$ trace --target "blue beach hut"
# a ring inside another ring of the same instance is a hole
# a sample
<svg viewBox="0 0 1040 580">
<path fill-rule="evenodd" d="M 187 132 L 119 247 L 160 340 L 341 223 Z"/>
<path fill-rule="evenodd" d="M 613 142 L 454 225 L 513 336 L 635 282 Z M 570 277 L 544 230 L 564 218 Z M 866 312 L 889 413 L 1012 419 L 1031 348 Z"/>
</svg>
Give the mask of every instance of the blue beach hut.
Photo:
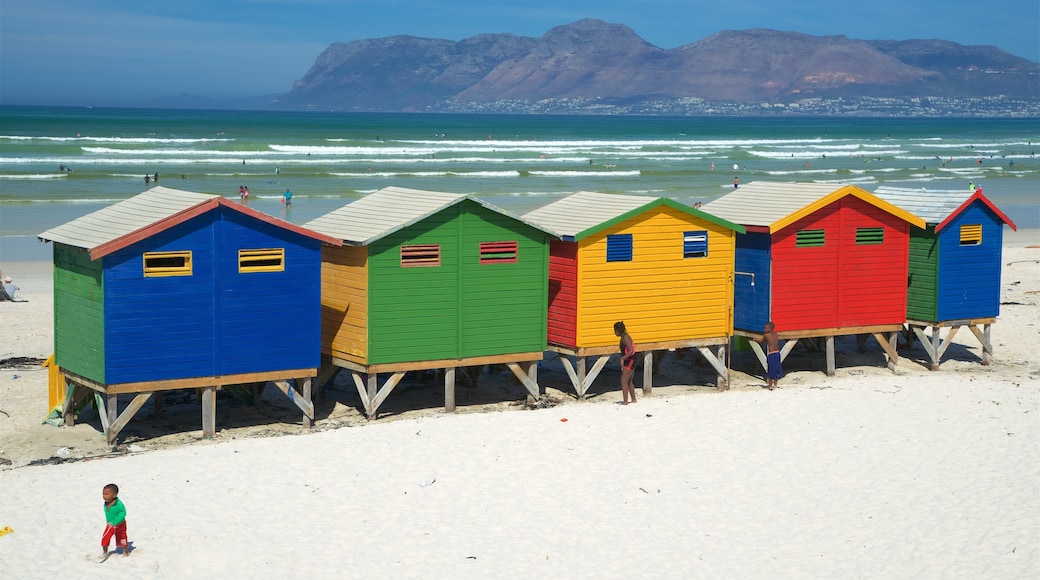
<svg viewBox="0 0 1040 580">
<path fill-rule="evenodd" d="M 1016 225 L 984 195 L 982 189 L 953 191 L 899 188 L 883 186 L 874 191 L 876 196 L 923 218 L 927 224 L 926 229 L 911 231 L 907 291 L 907 339 L 919 338 L 929 357 L 932 370 L 937 370 L 942 357 L 958 329 L 966 325 L 983 345 L 982 362 L 988 365 L 992 350 L 989 328 L 999 314 L 1003 225 L 1008 225 L 1014 230 Z M 945 341 L 940 339 L 941 328 L 949 328 Z M 929 338 L 923 330 L 931 326 L 932 333 Z"/>
<path fill-rule="evenodd" d="M 108 440 L 113 443 L 119 431 L 152 394 L 179 388 L 203 388 L 203 432 L 214 434 L 215 389 L 232 385 L 257 385 L 271 380 L 305 412 L 304 424 L 314 418 L 308 389 L 320 362 L 320 280 L 322 244 L 340 245 L 340 241 L 267 215 L 220 196 L 155 187 L 143 193 L 39 234 L 39 239 L 53 242 L 55 361 L 68 385 L 64 413 L 68 425 L 82 399 L 94 391 Z M 138 394 L 122 416 L 117 414 L 117 395 Z M 288 382 L 293 379 L 304 385 L 302 395 Z"/>
</svg>

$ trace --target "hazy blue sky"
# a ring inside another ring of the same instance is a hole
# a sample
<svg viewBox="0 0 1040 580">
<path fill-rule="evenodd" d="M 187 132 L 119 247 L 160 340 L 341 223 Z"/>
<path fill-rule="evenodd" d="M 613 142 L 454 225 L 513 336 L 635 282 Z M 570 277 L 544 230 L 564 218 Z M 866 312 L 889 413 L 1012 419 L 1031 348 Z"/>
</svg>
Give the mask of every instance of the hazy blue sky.
<svg viewBox="0 0 1040 580">
<path fill-rule="evenodd" d="M 396 35 L 408 35 L 457 40 L 483 33 L 510 33 L 538 38 L 551 28 L 588 17 L 626 25 L 647 41 L 663 49 L 686 45 L 723 30 L 766 28 L 817 35 L 842 35 L 857 39 L 944 39 L 967 45 L 995 45 L 1015 55 L 1040 62 L 1040 2 L 1036 0 L 1005 0 L 986 2 L 959 0 L 868 0 L 864 3 L 829 0 L 723 0 L 709 3 L 688 0 L 526 0 L 505 2 L 486 0 L 6 0 L 0 6 L 0 104 L 68 104 L 99 105 L 189 93 L 219 99 L 287 92 L 331 43 Z"/>
</svg>

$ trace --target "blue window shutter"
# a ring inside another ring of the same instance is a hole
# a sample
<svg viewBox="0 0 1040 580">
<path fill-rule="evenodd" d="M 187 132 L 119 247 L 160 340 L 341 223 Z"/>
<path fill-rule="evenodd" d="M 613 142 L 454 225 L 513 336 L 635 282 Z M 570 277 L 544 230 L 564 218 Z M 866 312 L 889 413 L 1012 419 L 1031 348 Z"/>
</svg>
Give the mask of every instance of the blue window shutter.
<svg viewBox="0 0 1040 580">
<path fill-rule="evenodd" d="M 700 231 L 692 231 L 684 232 L 683 241 L 683 254 L 684 258 L 706 257 L 708 252 L 708 234 L 705 229 Z"/>
<path fill-rule="evenodd" d="M 632 234 L 614 234 L 607 236 L 607 262 L 628 261 L 632 261 L 633 257 L 633 239 Z"/>
</svg>

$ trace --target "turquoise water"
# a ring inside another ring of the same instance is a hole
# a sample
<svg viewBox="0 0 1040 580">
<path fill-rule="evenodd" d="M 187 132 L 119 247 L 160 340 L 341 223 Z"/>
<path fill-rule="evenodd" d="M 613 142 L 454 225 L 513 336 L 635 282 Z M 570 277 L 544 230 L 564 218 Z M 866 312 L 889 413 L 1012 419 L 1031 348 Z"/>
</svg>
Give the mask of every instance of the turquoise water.
<svg viewBox="0 0 1040 580">
<path fill-rule="evenodd" d="M 1022 228 L 1040 228 L 1040 121 L 1033 119 L 885 119 L 739 118 L 332 113 L 0 107 L 0 260 L 39 259 L 35 234 L 145 190 L 144 175 L 160 173 L 159 185 L 235 197 L 241 184 L 249 187 L 251 207 L 300 224 L 385 186 L 476 194 L 501 207 L 520 213 L 578 190 L 666 196 L 684 203 L 705 202 L 732 189 L 733 179 L 851 183 L 871 191 L 879 185 L 957 190 L 976 183 Z M 281 193 L 291 188 L 294 202 L 288 213 L 280 203 Z"/>
</svg>

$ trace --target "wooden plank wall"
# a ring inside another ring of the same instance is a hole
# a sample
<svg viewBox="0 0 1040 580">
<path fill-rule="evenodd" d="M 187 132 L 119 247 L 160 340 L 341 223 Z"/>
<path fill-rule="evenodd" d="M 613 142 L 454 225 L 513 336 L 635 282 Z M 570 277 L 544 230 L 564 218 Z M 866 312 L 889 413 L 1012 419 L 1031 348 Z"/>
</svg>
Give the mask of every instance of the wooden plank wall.
<svg viewBox="0 0 1040 580">
<path fill-rule="evenodd" d="M 55 242 L 53 250 L 54 281 L 54 325 L 55 365 L 100 383 L 105 383 L 104 299 L 103 264 L 101 260 L 91 261 L 87 251 Z"/>
<path fill-rule="evenodd" d="M 938 298 L 937 320 L 953 320 L 997 317 L 999 313 L 1003 223 L 983 202 L 977 201 L 963 211 L 940 232 Z M 960 246 L 960 225 L 982 224 L 982 244 L 975 246 Z"/>
<path fill-rule="evenodd" d="M 606 346 L 618 343 L 613 331 L 613 323 L 622 319 L 637 342 L 661 342 L 697 338 L 728 336 L 732 333 L 732 277 L 734 265 L 735 235 L 733 231 L 663 205 L 583 240 L 579 251 L 578 344 L 582 347 Z M 633 233 L 633 260 L 629 262 L 606 262 L 606 235 L 616 233 Z M 707 230 L 709 248 L 707 257 L 683 258 L 683 232 Z"/>
<path fill-rule="evenodd" d="M 368 299 L 368 247 L 347 246 L 337 247 L 327 246 L 322 249 L 322 315 L 322 351 L 326 354 L 363 364 L 367 361 Z"/>
</svg>

